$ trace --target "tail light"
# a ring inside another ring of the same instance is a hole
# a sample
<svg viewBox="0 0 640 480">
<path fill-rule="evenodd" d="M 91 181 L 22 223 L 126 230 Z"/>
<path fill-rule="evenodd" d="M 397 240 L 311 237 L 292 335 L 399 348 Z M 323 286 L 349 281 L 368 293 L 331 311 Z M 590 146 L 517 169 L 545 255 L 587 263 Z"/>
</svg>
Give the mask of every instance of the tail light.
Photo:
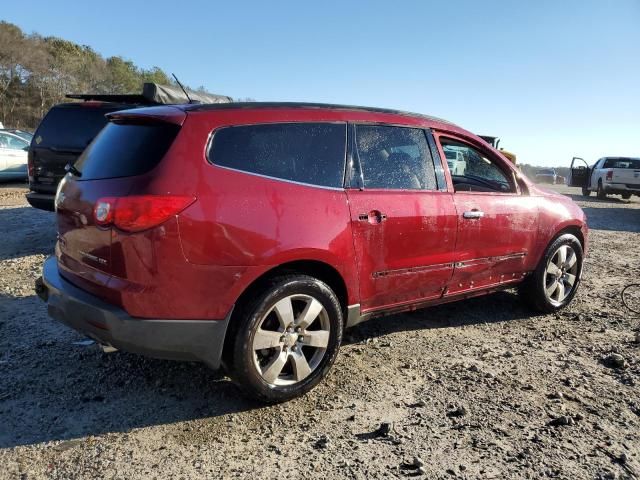
<svg viewBox="0 0 640 480">
<path fill-rule="evenodd" d="M 138 232 L 158 226 L 179 213 L 194 202 L 196 198 L 192 196 L 158 195 L 144 195 L 140 196 L 114 197 L 101 198 L 95 203 L 93 214 L 95 223 L 100 226 L 108 226 L 112 225 L 121 230 L 128 232 Z"/>
<path fill-rule="evenodd" d="M 612 180 L 613 176 L 613 171 L 614 170 L 610 169 L 606 172 L 606 180 L 608 181 Z"/>
<path fill-rule="evenodd" d="M 30 151 L 28 154 L 27 162 L 28 172 L 28 177 L 30 182 L 34 181 L 34 176 L 35 171 L 33 159 L 33 153 Z"/>
</svg>

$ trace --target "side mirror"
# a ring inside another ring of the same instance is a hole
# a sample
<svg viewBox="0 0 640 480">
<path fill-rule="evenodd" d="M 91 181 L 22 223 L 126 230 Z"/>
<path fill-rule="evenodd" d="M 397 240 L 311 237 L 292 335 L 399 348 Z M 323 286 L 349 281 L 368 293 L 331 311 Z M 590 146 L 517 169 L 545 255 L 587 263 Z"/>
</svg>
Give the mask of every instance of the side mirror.
<svg viewBox="0 0 640 480">
<path fill-rule="evenodd" d="M 23 147 L 22 150 L 27 151 L 28 151 L 30 147 L 29 146 L 28 144 L 27 146 Z"/>
</svg>

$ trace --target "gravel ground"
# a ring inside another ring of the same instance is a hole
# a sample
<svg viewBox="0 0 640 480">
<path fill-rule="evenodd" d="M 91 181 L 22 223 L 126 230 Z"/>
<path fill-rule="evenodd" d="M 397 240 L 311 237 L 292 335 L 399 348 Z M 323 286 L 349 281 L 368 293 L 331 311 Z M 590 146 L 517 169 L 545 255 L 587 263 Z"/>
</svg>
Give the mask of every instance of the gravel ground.
<svg viewBox="0 0 640 480">
<path fill-rule="evenodd" d="M 532 315 L 510 291 L 449 305 L 373 320 L 349 331 L 331 375 L 306 397 L 285 404 L 266 407 L 246 401 L 226 378 L 198 364 L 154 360 L 120 352 L 104 355 L 96 345 L 84 345 L 82 336 L 48 318 L 43 303 L 33 294 L 33 284 L 55 243 L 54 215 L 26 206 L 23 185 L 0 185 L 0 460 L 0 478 L 324 478 L 568 478 L 640 478 L 640 346 L 635 337 L 639 322 L 619 302 L 622 287 L 640 278 L 640 201 L 600 200 L 573 196 L 587 212 L 591 229 L 590 248 L 584 279 L 574 303 L 557 315 Z M 567 194 L 576 190 L 556 187 Z"/>
</svg>

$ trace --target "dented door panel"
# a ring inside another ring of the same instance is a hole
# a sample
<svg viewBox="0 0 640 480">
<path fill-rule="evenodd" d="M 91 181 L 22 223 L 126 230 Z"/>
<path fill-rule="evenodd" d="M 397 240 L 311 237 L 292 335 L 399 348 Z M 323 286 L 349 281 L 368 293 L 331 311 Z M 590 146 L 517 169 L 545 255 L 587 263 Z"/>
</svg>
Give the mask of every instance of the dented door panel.
<svg viewBox="0 0 640 480">
<path fill-rule="evenodd" d="M 537 240 L 538 220 L 538 209 L 536 200 L 527 196 L 469 192 L 456 192 L 454 197 L 459 223 L 454 275 L 447 296 L 471 290 L 518 280 L 535 266 L 532 262 Z M 464 212 L 475 210 L 482 212 L 482 217 L 474 219 L 463 219 Z"/>
</svg>

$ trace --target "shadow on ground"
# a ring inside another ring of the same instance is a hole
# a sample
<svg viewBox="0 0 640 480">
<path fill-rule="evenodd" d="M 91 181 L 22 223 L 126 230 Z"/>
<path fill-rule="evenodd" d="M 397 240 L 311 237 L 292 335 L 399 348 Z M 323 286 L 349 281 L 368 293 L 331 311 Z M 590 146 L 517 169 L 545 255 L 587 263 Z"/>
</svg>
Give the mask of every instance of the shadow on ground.
<svg viewBox="0 0 640 480">
<path fill-rule="evenodd" d="M 221 374 L 196 363 L 155 360 L 121 352 L 104 354 L 97 345 L 84 346 L 73 343 L 83 340 L 82 336 L 48 318 L 43 304 L 35 297 L 0 297 L 0 372 L 0 424 L 0 448 L 117 432 L 124 432 L 137 428 L 220 416 L 263 407 L 244 398 L 233 384 Z M 524 309 L 515 295 L 507 291 L 493 295 L 372 320 L 347 331 L 347 344 L 390 333 L 527 319 L 532 314 Z M 34 329 L 34 322 L 43 326 Z"/>
<path fill-rule="evenodd" d="M 435 328 L 459 327 L 467 325 L 487 324 L 527 320 L 536 314 L 525 307 L 518 295 L 511 291 L 502 291 L 493 294 L 417 310 L 411 312 L 376 318 L 363 323 L 347 331 L 345 343 L 357 343 L 367 338 L 383 336 L 396 332 L 405 332 Z"/>
<path fill-rule="evenodd" d="M 35 254 L 53 254 L 55 242 L 55 214 L 36 209 L 29 206 L 22 207 L 0 208 L 0 229 L 3 244 L 0 250 L 0 260 L 22 257 Z"/>
</svg>

